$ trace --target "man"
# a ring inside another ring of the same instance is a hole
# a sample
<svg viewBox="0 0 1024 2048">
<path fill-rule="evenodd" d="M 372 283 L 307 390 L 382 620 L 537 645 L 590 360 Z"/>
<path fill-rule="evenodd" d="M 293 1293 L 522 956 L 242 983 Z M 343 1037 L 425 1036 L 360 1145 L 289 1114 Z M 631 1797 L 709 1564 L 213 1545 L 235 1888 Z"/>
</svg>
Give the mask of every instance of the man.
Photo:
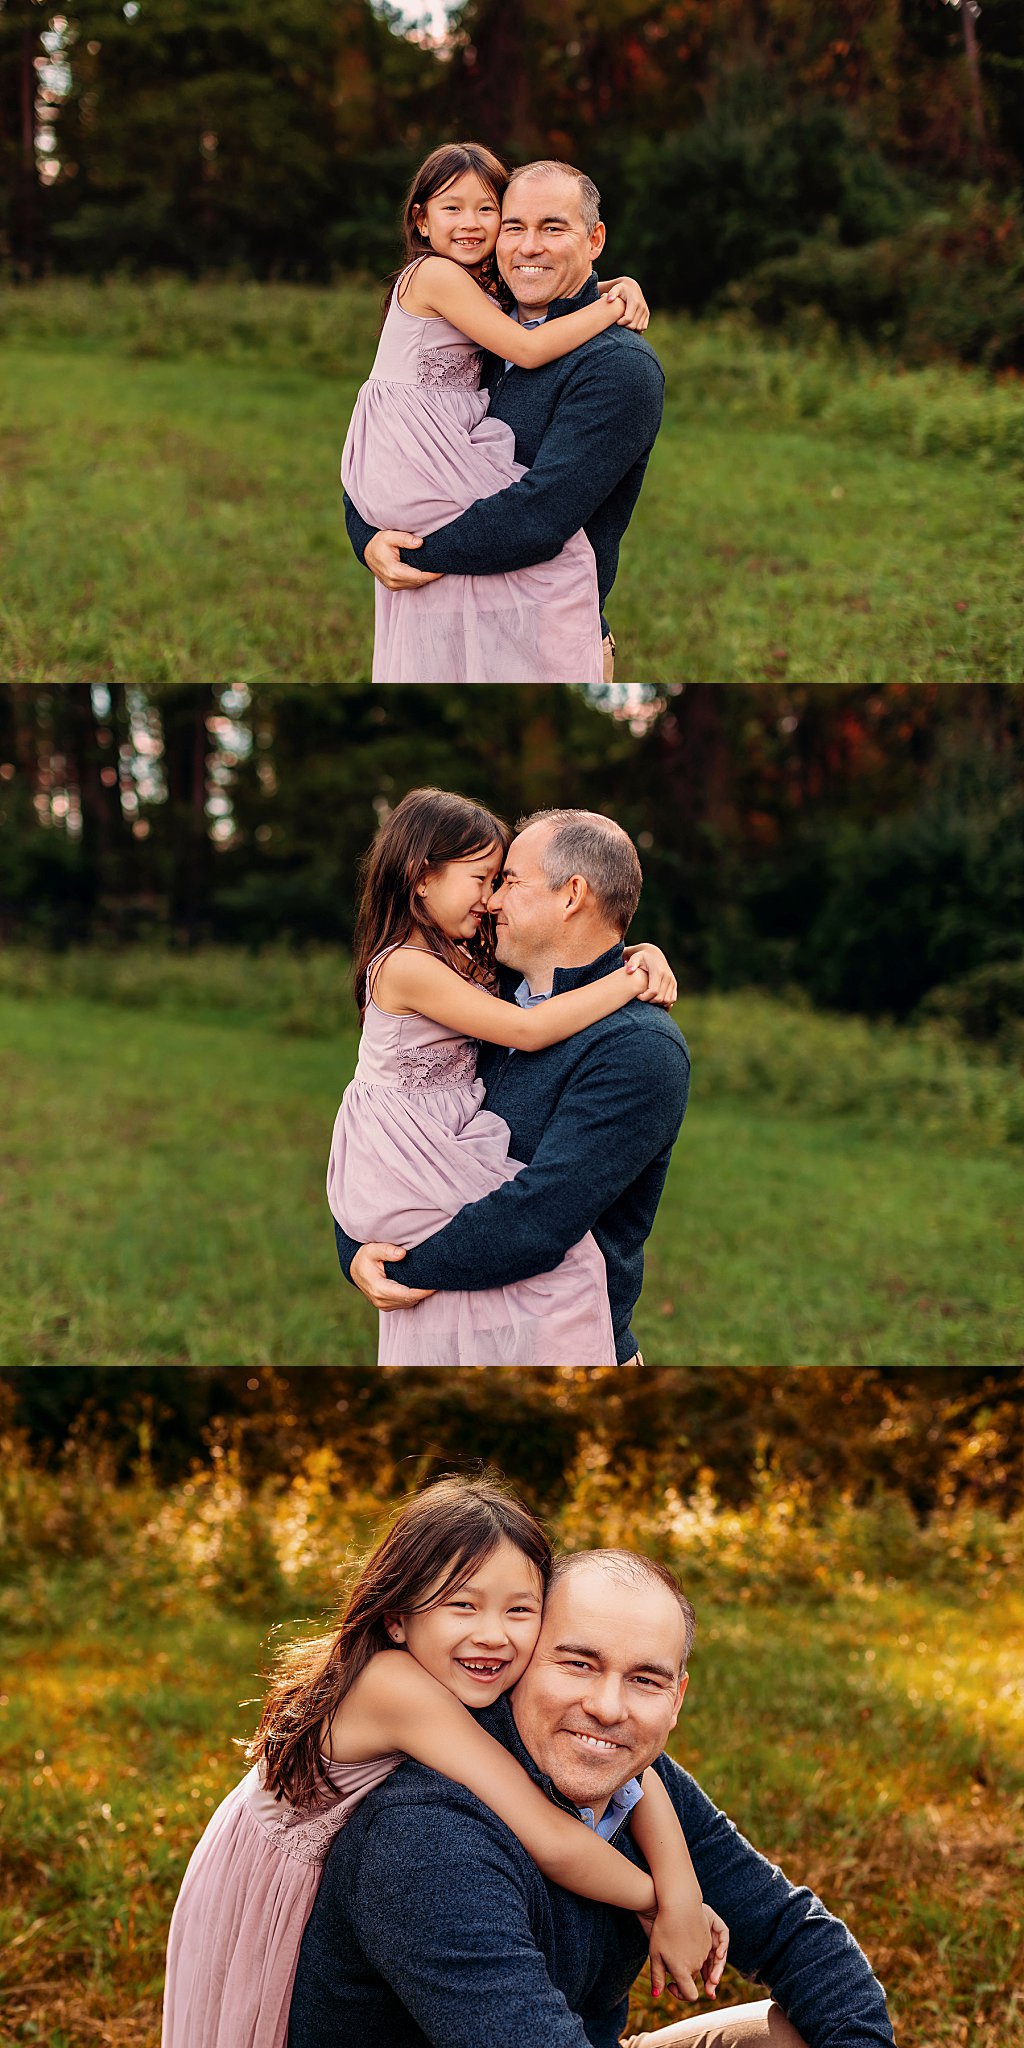
<svg viewBox="0 0 1024 2048">
<path fill-rule="evenodd" d="M 288 2048 L 427 2048 L 615 2048 L 625 2026 L 629 1987 L 645 1959 L 646 1937 L 635 1916 L 549 1885 L 506 1825 L 460 1785 L 409 1761 L 366 1799 L 334 1841 L 302 1944 L 291 2010 Z M 769 1988 L 773 1999 L 692 2019 L 693 2048 L 893 2048 L 884 1994 L 852 1936 L 807 1888 L 796 1888 L 746 1840 L 683 1769 L 662 1753 L 686 1691 L 693 1612 L 666 1569 L 630 1552 L 596 1551 L 562 1559 L 548 1596 L 537 1650 L 514 1693 L 476 1716 L 553 1800 L 638 1862 L 628 1816 L 643 1794 L 639 1774 L 654 1763 L 680 1819 L 704 1898 L 731 1928 L 730 1961 L 742 1974 Z"/>
<path fill-rule="evenodd" d="M 642 1286 L 644 1245 L 653 1223 L 689 1092 L 689 1057 L 685 1041 L 665 1011 L 635 1001 L 581 1034 L 534 1054 L 482 1045 L 478 1068 L 486 1089 L 486 1106 L 510 1125 L 510 1157 L 527 1162 L 516 1178 L 460 1211 L 445 1227 L 414 1248 L 372 1243 L 360 1247 L 335 1224 L 341 1268 L 377 1308 L 411 1308 L 427 1291 L 477 1289 L 508 1284 L 556 1267 L 570 1247 L 592 1230 L 605 1259 L 617 1364 L 642 1364 L 630 1320 Z M 502 882 L 492 898 L 502 993 L 524 1007 L 605 976 L 623 964 L 623 939 L 640 899 L 641 869 L 632 841 L 613 820 L 589 812 L 565 810 L 539 813 L 522 823 L 505 862 Z"/>
<path fill-rule="evenodd" d="M 355 552 L 389 590 L 417 586 L 438 573 L 482 575 L 511 571 L 553 558 L 573 533 L 584 527 L 595 552 L 607 683 L 613 678 L 614 646 L 604 609 L 617 571 L 620 542 L 635 506 L 662 415 L 664 380 L 661 365 L 646 341 L 619 324 L 549 366 L 531 371 L 495 362 L 491 375 L 489 413 L 513 429 L 516 459 L 527 467 L 529 476 L 473 506 L 426 538 L 392 530 L 374 531 L 346 498 L 346 525 Z M 595 301 L 598 293 L 593 267 L 606 241 L 597 188 L 590 179 L 570 165 L 545 160 L 514 171 L 504 197 L 496 258 L 501 275 L 515 297 L 519 320 L 533 326 Z"/>
</svg>

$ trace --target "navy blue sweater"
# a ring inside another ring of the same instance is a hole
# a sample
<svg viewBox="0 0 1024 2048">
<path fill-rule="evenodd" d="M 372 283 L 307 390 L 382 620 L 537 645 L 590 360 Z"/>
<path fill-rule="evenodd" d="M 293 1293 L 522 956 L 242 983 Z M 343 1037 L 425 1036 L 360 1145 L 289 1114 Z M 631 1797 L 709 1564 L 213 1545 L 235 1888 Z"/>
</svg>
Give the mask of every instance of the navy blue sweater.
<svg viewBox="0 0 1024 2048">
<path fill-rule="evenodd" d="M 616 574 L 621 539 L 632 515 L 661 420 L 664 400 L 664 374 L 655 353 L 640 335 L 615 325 L 557 361 L 537 369 L 492 367 L 490 413 L 513 429 L 516 458 L 529 469 L 526 477 L 474 505 L 424 540 L 422 549 L 403 551 L 403 560 L 423 570 L 480 575 L 511 571 L 553 558 L 573 533 L 584 527 L 595 553 L 603 632 L 609 631 L 603 611 Z M 346 497 L 346 528 L 359 561 L 374 531 Z M 594 274 L 574 298 L 553 301 L 547 318 L 557 318 L 598 298 L 597 280 Z"/>
<path fill-rule="evenodd" d="M 650 1232 L 687 1102 L 690 1064 L 685 1040 L 665 1011 L 636 1001 L 565 1041 L 536 1052 L 482 1046 L 478 1067 L 486 1089 L 486 1106 L 510 1125 L 510 1157 L 527 1163 L 515 1179 L 461 1210 L 449 1223 L 386 1270 L 405 1285 L 451 1291 L 506 1285 L 554 1268 L 588 1230 L 592 1230 L 605 1259 L 617 1363 L 633 1358 L 638 1345 L 629 1323 L 643 1284 L 644 1243 Z M 593 982 L 623 965 L 621 943 L 583 968 L 555 970 L 553 994 Z M 342 1269 L 348 1274 L 359 1244 L 334 1225 Z M 502 990 L 509 998 L 521 975 L 502 972 Z"/>
<path fill-rule="evenodd" d="M 505 1824 L 466 1789 L 410 1761 L 369 1795 L 335 1839 L 303 1938 L 291 2009 L 288 2048 L 529 2048 L 615 2048 L 626 2021 L 629 1986 L 643 1964 L 647 1944 L 635 1916 L 549 1885 Z M 731 1928 L 730 1964 L 767 1988 L 811 2048 L 894 2048 L 883 1992 L 854 1938 L 808 1889 L 795 1887 L 750 1845 L 686 1772 L 665 1756 L 656 1764 L 680 1817 L 703 1894 Z M 507 1698 L 476 1716 L 561 1804 L 565 1804 L 522 1747 Z M 626 1821 L 616 1840 L 624 1854 L 641 1863 Z"/>
</svg>

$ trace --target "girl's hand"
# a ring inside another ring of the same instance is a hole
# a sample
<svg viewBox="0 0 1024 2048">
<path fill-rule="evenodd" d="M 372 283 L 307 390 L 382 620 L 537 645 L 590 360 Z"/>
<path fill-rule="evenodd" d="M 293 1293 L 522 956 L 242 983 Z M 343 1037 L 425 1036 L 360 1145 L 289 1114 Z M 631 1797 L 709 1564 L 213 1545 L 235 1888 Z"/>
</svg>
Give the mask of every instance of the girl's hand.
<svg viewBox="0 0 1024 2048">
<path fill-rule="evenodd" d="M 702 1904 L 691 1909 L 669 1907 L 658 1912 L 650 1935 L 650 1971 L 652 1994 L 657 1999 L 667 1985 L 679 1995 L 695 2001 L 703 1994 L 702 1968 L 708 1960 L 713 1939 L 707 1911 Z"/>
<path fill-rule="evenodd" d="M 648 983 L 646 990 L 637 992 L 637 1000 L 652 1003 L 670 1010 L 677 998 L 678 992 L 676 980 L 664 953 L 656 946 L 640 944 L 623 949 L 627 972 L 632 973 L 643 967 L 647 971 Z"/>
<path fill-rule="evenodd" d="M 643 333 L 649 324 L 650 310 L 638 282 L 630 277 L 621 277 L 605 282 L 599 282 L 598 289 L 602 295 L 613 294 L 623 302 L 624 309 L 618 323 L 624 324 L 634 331 Z"/>
<path fill-rule="evenodd" d="M 705 1992 L 710 1997 L 714 1997 L 725 1967 L 729 1942 L 729 1928 L 721 1917 L 705 1904 L 704 1910 L 708 1925 L 711 1945 L 702 1970 Z"/>
</svg>

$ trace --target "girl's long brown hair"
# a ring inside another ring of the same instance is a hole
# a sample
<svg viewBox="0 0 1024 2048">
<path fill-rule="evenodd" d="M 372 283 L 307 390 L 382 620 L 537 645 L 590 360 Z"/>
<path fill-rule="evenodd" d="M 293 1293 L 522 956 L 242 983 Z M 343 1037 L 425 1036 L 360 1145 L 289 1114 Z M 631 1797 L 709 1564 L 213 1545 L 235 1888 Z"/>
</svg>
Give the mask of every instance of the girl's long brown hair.
<svg viewBox="0 0 1024 2048">
<path fill-rule="evenodd" d="M 543 1529 L 523 1503 L 496 1479 L 468 1480 L 450 1477 L 433 1484 L 407 1502 L 363 1566 L 338 1628 L 331 1634 L 283 1648 L 278 1656 L 258 1728 L 246 1751 L 249 1761 L 261 1764 L 267 1788 L 299 1807 L 312 1805 L 330 1783 L 322 1756 L 324 1735 L 357 1677 L 377 1652 L 395 1647 L 385 1629 L 385 1617 L 424 1610 L 446 1598 L 504 1541 L 510 1542 L 536 1567 L 546 1591 L 552 1565 L 552 1550 Z"/>
<path fill-rule="evenodd" d="M 354 936 L 354 981 L 360 1015 L 364 1015 L 367 998 L 367 973 L 372 960 L 389 946 L 407 941 L 414 930 L 433 953 L 466 978 L 492 981 L 494 968 L 493 933 L 488 919 L 464 948 L 445 935 L 416 891 L 425 873 L 459 859 L 482 855 L 498 846 L 504 856 L 511 841 L 508 827 L 488 810 L 458 794 L 428 787 L 409 792 L 386 819 L 360 867 L 360 900 Z"/>
<path fill-rule="evenodd" d="M 431 252 L 429 240 L 419 227 L 416 216 L 431 198 L 467 171 L 474 172 L 493 195 L 500 210 L 511 172 L 494 153 L 478 142 L 467 141 L 443 145 L 430 153 L 416 172 L 405 199 L 402 216 L 403 262 L 389 281 L 382 311 L 386 313 L 402 270 L 418 256 Z M 506 305 L 506 292 L 500 281 L 493 254 L 481 279 L 484 288 L 495 293 Z"/>
</svg>

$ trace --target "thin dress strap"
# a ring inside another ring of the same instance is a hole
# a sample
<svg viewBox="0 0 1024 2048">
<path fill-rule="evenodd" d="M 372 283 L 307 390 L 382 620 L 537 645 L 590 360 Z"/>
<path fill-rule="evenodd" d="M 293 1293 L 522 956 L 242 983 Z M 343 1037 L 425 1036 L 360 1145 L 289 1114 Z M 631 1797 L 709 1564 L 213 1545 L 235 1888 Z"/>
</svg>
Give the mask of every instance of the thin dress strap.
<svg viewBox="0 0 1024 2048">
<path fill-rule="evenodd" d="M 377 975 L 384 962 L 394 951 L 406 949 L 419 951 L 423 949 L 411 946 L 410 942 L 403 942 L 399 941 L 387 946 L 372 958 L 368 965 L 366 973 L 366 992 L 369 1000 L 374 1001 L 373 991 Z"/>
<path fill-rule="evenodd" d="M 404 312 L 405 308 L 402 304 L 401 293 L 403 285 L 414 269 L 422 263 L 428 255 L 436 253 L 428 249 L 416 255 L 401 271 L 395 281 L 393 296 L 396 303 Z"/>
</svg>

